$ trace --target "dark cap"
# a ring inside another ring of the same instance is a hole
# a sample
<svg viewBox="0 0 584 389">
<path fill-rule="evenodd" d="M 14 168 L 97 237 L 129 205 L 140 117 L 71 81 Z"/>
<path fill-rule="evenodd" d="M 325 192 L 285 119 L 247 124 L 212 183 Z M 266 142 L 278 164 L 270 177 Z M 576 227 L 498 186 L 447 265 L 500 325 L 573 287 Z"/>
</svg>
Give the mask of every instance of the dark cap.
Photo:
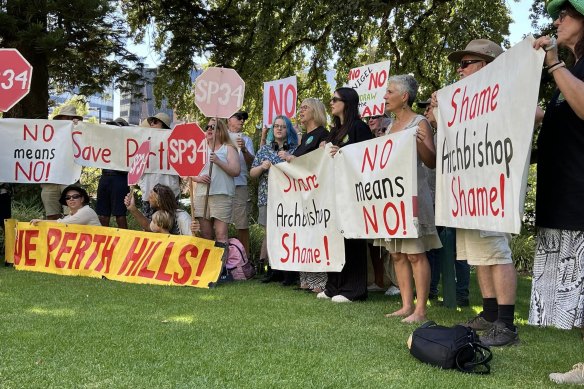
<svg viewBox="0 0 584 389">
<path fill-rule="evenodd" d="M 109 125 L 122 126 L 129 126 L 129 123 L 124 119 L 120 117 L 119 117 L 114 120 L 110 121 L 108 121 L 105 123 Z"/>
<path fill-rule="evenodd" d="M 423 108 L 425 109 L 427 106 L 431 104 L 431 98 L 430 98 L 425 101 L 418 101 L 417 104 L 418 107 Z"/>
<path fill-rule="evenodd" d="M 249 117 L 247 112 L 245 111 L 239 111 L 230 116 L 231 117 L 236 117 L 240 120 L 247 120 L 248 118 Z"/>
</svg>

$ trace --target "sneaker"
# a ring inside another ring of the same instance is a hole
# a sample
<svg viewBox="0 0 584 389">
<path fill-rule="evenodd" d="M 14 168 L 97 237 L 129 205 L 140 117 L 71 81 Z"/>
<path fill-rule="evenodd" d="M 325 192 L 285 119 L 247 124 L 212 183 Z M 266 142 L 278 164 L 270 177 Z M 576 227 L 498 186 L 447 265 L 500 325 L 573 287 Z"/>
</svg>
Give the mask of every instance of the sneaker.
<svg viewBox="0 0 584 389">
<path fill-rule="evenodd" d="M 463 326 L 472 328 L 476 331 L 485 331 L 489 330 L 494 326 L 494 322 L 490 322 L 485 319 L 482 315 L 482 311 L 481 313 L 465 322 L 459 324 Z"/>
<path fill-rule="evenodd" d="M 317 299 L 330 299 L 330 297 L 326 295 L 324 291 L 321 292 L 316 295 Z"/>
<path fill-rule="evenodd" d="M 493 323 L 491 328 L 482 335 L 478 336 L 482 344 L 492 347 L 507 346 L 513 345 L 519 343 L 519 339 L 516 327 L 515 330 L 511 330 L 501 321 L 498 320 Z"/>
<path fill-rule="evenodd" d="M 385 293 L 386 296 L 396 296 L 401 294 L 400 289 L 394 285 L 393 285 L 389 287 Z"/>
<path fill-rule="evenodd" d="M 347 303 L 352 301 L 342 295 L 336 295 L 332 297 L 331 301 L 337 303 Z"/>
<path fill-rule="evenodd" d="M 549 374 L 549 378 L 554 382 L 560 384 L 577 384 L 584 385 L 584 363 L 578 363 L 573 366 L 572 370 L 565 373 L 553 373 Z"/>
<path fill-rule="evenodd" d="M 375 283 L 374 283 L 367 286 L 367 290 L 370 292 L 379 292 L 384 291 L 384 288 L 383 288 L 379 286 Z"/>
</svg>

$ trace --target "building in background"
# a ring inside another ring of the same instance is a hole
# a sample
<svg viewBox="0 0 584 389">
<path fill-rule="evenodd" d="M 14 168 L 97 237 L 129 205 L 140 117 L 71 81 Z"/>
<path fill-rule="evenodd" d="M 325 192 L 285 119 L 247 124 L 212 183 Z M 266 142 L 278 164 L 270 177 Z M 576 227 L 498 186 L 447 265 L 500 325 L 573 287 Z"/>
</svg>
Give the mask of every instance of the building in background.
<svg viewBox="0 0 584 389">
<path fill-rule="evenodd" d="M 130 125 L 139 125 L 142 120 L 159 112 L 167 113 L 172 118 L 174 119 L 173 110 L 167 106 L 166 99 L 162 100 L 160 108 L 156 106 L 153 88 L 153 84 L 157 70 L 153 68 L 144 69 L 143 76 L 145 81 L 143 86 L 136 89 L 135 94 L 142 94 L 138 98 L 131 93 L 122 93 L 120 96 L 120 117 L 124 118 Z"/>
<path fill-rule="evenodd" d="M 114 104 L 114 86 L 113 83 L 105 89 L 103 93 L 91 95 L 86 97 L 89 108 L 89 112 L 83 117 L 86 119 L 93 117 L 100 123 L 113 120 Z M 69 93 L 69 92 L 58 94 L 51 94 L 50 99 L 52 102 L 49 114 L 51 113 L 53 108 L 61 105 L 74 96 L 79 94 L 77 88 Z"/>
</svg>

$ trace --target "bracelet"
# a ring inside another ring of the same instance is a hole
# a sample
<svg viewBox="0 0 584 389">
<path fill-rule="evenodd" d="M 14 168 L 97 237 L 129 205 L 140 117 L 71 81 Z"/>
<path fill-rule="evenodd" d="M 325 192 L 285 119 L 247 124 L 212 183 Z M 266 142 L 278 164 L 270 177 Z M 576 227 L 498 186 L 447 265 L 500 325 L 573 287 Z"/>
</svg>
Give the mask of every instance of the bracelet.
<svg viewBox="0 0 584 389">
<path fill-rule="evenodd" d="M 562 60 L 561 62 L 554 65 L 548 69 L 548 73 L 551 74 L 556 70 L 558 69 L 566 66 L 564 62 Z"/>
<path fill-rule="evenodd" d="M 544 69 L 547 70 L 553 68 L 553 67 L 558 65 L 562 63 L 563 63 L 563 61 L 559 61 L 553 64 L 548 66 L 544 66 Z"/>
</svg>

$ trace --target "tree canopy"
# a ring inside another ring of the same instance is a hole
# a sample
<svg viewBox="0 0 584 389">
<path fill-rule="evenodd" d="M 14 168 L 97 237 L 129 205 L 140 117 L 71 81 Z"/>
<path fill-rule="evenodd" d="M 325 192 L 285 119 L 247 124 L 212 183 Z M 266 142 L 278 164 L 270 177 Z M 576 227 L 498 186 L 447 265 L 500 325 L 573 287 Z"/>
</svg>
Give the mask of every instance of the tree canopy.
<svg viewBox="0 0 584 389">
<path fill-rule="evenodd" d="M 78 0 L 74 2 L 63 0 L 0 0 L 0 46 L 17 48 L 33 66 L 33 75 L 31 83 L 31 92 L 18 104 L 5 114 L 6 117 L 46 118 L 48 113 L 49 85 L 58 90 L 76 90 L 79 94 L 89 95 L 103 91 L 103 87 L 115 81 L 120 88 L 128 88 L 139 78 L 134 69 L 141 66 L 138 57 L 127 50 L 126 43 L 128 32 L 126 21 L 117 8 L 118 1 L 98 0 Z"/>
<path fill-rule="evenodd" d="M 348 69 L 370 63 L 391 59 L 392 74 L 413 73 L 420 83 L 423 97 L 454 79 L 454 68 L 445 57 L 452 50 L 462 49 L 471 39 L 486 38 L 509 46 L 505 39 L 511 19 L 504 0 L 435 0 L 431 1 L 409 0 L 360 0 L 340 2 L 313 0 L 269 0 L 247 1 L 218 0 L 189 2 L 168 0 L 154 0 L 146 3 L 138 0 L 123 0 L 123 7 L 132 31 L 141 39 L 151 30 L 154 48 L 163 58 L 156 83 L 158 98 L 166 97 L 183 114 L 196 112 L 190 92 L 192 86 L 188 70 L 206 65 L 234 68 L 246 82 L 245 107 L 251 112 L 254 122 L 260 122 L 262 98 L 262 82 L 297 75 L 300 99 L 311 96 L 327 101 L 330 96 L 329 86 L 326 82 L 326 70 L 336 70 L 336 83 L 341 86 L 347 82 Z M 206 57 L 207 63 L 195 63 L 195 57 Z"/>
</svg>

